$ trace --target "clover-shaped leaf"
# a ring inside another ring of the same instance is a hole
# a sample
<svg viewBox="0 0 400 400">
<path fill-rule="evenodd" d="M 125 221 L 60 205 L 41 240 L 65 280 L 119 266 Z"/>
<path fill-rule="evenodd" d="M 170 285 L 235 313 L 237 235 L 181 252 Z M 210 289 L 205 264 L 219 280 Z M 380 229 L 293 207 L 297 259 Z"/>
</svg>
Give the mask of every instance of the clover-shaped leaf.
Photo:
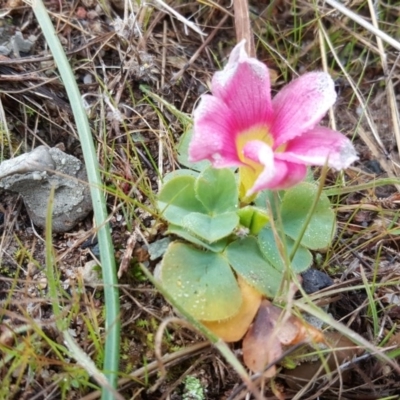
<svg viewBox="0 0 400 400">
<path fill-rule="evenodd" d="M 285 234 L 295 240 L 299 237 L 318 192 L 317 186 L 311 183 L 304 182 L 287 191 L 284 196 L 281 207 L 281 217 Z M 335 215 L 331 208 L 330 200 L 323 192 L 319 199 L 313 215 L 309 224 L 300 243 L 305 247 L 314 250 L 326 248 L 330 244 L 335 232 Z"/>
<path fill-rule="evenodd" d="M 258 241 L 260 249 L 267 260 L 278 270 L 284 270 L 285 263 L 275 239 L 273 231 L 270 227 L 264 227 L 258 236 Z M 300 245 L 293 259 L 290 263 L 291 268 L 297 273 L 303 272 L 311 266 L 312 260 L 312 256 L 309 250 Z M 282 251 L 286 252 L 285 256 L 288 262 L 295 243 L 290 237 L 285 237 L 284 243 L 282 243 Z"/>
<path fill-rule="evenodd" d="M 209 243 L 215 242 L 231 234 L 238 224 L 239 222 L 239 218 L 237 214 L 233 212 L 216 215 L 212 217 L 211 216 L 199 213 L 189 213 L 183 220 L 183 227 L 187 229 L 191 233 L 196 236 Z"/>
<path fill-rule="evenodd" d="M 201 202 L 196 198 L 194 189 L 195 181 L 195 177 L 187 175 L 179 175 L 172 178 L 164 184 L 158 196 L 158 207 L 162 212 L 164 217 L 167 221 L 176 225 L 183 225 L 183 219 L 189 212 L 195 212 L 206 213 L 207 211 Z"/>
<path fill-rule="evenodd" d="M 241 293 L 234 274 L 227 261 L 221 254 L 197 249 L 192 246 L 178 242 L 173 242 L 169 246 L 162 261 L 160 271 L 160 279 L 164 287 L 175 300 L 179 302 L 186 311 L 199 320 L 214 321 L 230 318 L 238 312 L 242 303 Z"/>
<path fill-rule="evenodd" d="M 238 203 L 238 190 L 236 180 L 233 172 L 228 169 L 215 169 L 211 167 L 204 170 L 198 177 L 195 184 L 196 195 L 211 215 L 219 214 L 231 211 L 236 211 Z"/>
<path fill-rule="evenodd" d="M 230 264 L 237 273 L 250 285 L 266 296 L 271 297 L 275 296 L 279 290 L 282 278 L 282 273 L 273 267 L 264 257 L 260 249 L 256 238 L 250 236 L 246 238 L 237 240 L 233 242 L 226 248 L 225 253 Z"/>
<path fill-rule="evenodd" d="M 177 169 L 166 174 L 163 178 L 163 185 L 164 185 L 172 179 L 177 177 L 180 176 L 191 176 L 195 178 L 196 178 L 199 176 L 199 172 L 188 169 Z"/>
<path fill-rule="evenodd" d="M 195 236 L 191 234 L 184 228 L 176 225 L 169 224 L 167 233 L 176 235 L 196 245 L 215 252 L 220 252 L 224 250 L 228 243 L 228 239 L 224 238 L 215 242 L 210 243 Z"/>
</svg>

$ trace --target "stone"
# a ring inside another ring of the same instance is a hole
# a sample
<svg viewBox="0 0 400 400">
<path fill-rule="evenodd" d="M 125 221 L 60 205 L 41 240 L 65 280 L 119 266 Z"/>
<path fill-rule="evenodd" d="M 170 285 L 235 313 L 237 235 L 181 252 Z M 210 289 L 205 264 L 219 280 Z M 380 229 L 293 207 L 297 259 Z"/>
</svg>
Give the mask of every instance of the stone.
<svg viewBox="0 0 400 400">
<path fill-rule="evenodd" d="M 304 290 L 307 294 L 311 294 L 318 291 L 330 286 L 333 284 L 333 280 L 324 272 L 311 268 L 301 274 L 303 279 L 302 284 Z"/>
<path fill-rule="evenodd" d="M 16 55 L 20 56 L 20 53 L 29 53 L 31 50 L 36 40 L 36 37 L 32 35 L 27 39 L 25 39 L 21 32 L 17 31 L 13 37 L 12 36 L 11 40 L 13 47 L 13 49 Z"/>
<path fill-rule="evenodd" d="M 80 160 L 63 152 L 57 148 L 48 148 L 44 146 L 39 146 L 30 152 L 9 160 L 0 163 L 0 188 L 20 194 L 25 204 L 28 214 L 35 225 L 45 229 L 47 211 L 51 188 L 55 187 L 52 222 L 53 233 L 61 233 L 71 230 L 77 223 L 85 218 L 92 209 L 92 205 L 89 187 L 87 181 L 86 170 Z"/>
</svg>

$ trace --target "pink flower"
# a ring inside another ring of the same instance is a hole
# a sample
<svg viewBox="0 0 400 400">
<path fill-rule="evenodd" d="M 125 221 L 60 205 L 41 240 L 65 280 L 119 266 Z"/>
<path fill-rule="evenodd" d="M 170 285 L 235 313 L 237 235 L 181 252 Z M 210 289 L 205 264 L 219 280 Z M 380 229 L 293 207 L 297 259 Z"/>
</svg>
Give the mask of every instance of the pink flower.
<svg viewBox="0 0 400 400">
<path fill-rule="evenodd" d="M 329 75 L 323 72 L 312 72 L 304 75 L 290 83 L 271 100 L 270 82 L 268 69 L 262 62 L 248 56 L 245 50 L 245 42 L 241 41 L 233 50 L 225 68 L 214 75 L 212 82 L 212 95 L 203 95 L 199 105 L 194 113 L 194 130 L 189 149 L 189 157 L 192 162 L 208 159 L 215 168 L 239 166 L 242 195 L 250 196 L 256 192 L 265 189 L 286 189 L 300 182 L 306 175 L 307 165 L 328 165 L 338 170 L 346 168 L 358 158 L 349 139 L 340 133 L 317 125 L 336 100 L 336 94 L 333 81 Z"/>
</svg>

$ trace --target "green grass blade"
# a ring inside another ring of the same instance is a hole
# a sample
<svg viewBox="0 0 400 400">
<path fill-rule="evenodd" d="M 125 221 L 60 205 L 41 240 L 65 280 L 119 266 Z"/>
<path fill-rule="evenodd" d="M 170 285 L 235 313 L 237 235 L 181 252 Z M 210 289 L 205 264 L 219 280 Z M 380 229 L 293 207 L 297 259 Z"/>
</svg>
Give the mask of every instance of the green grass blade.
<svg viewBox="0 0 400 400">
<path fill-rule="evenodd" d="M 333 196 L 342 195 L 346 194 L 353 193 L 364 190 L 375 189 L 375 188 L 390 185 L 400 185 L 400 178 L 379 178 L 377 179 L 375 178 L 368 182 L 360 184 L 349 184 L 349 186 L 344 187 L 336 186 L 328 187 L 324 189 L 324 193 L 328 196 Z"/>
<path fill-rule="evenodd" d="M 79 135 L 87 171 L 93 205 L 96 224 L 98 228 L 98 238 L 104 284 L 106 315 L 106 331 L 104 371 L 110 386 L 116 389 L 117 381 L 117 375 L 119 368 L 120 332 L 119 309 L 119 294 L 117 286 L 116 266 L 114 256 L 114 251 L 108 224 L 106 223 L 107 215 L 105 199 L 101 186 L 102 186 L 99 167 L 90 128 L 85 111 L 83 107 L 81 97 L 73 72 L 44 5 L 41 0 L 34 0 L 32 4 L 32 8 L 55 60 L 70 101 Z M 102 399 L 113 399 L 112 392 L 104 389 Z"/>
</svg>

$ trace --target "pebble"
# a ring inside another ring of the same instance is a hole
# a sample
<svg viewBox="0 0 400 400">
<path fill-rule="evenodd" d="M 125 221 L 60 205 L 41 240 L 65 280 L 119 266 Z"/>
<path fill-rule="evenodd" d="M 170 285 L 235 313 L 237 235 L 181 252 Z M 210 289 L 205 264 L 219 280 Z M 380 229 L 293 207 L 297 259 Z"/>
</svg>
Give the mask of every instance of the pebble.
<svg viewBox="0 0 400 400">
<path fill-rule="evenodd" d="M 304 290 L 307 294 L 311 294 L 318 291 L 330 286 L 333 284 L 333 280 L 324 272 L 320 271 L 316 269 L 311 268 L 301 274 L 303 280 L 302 285 Z"/>
</svg>

